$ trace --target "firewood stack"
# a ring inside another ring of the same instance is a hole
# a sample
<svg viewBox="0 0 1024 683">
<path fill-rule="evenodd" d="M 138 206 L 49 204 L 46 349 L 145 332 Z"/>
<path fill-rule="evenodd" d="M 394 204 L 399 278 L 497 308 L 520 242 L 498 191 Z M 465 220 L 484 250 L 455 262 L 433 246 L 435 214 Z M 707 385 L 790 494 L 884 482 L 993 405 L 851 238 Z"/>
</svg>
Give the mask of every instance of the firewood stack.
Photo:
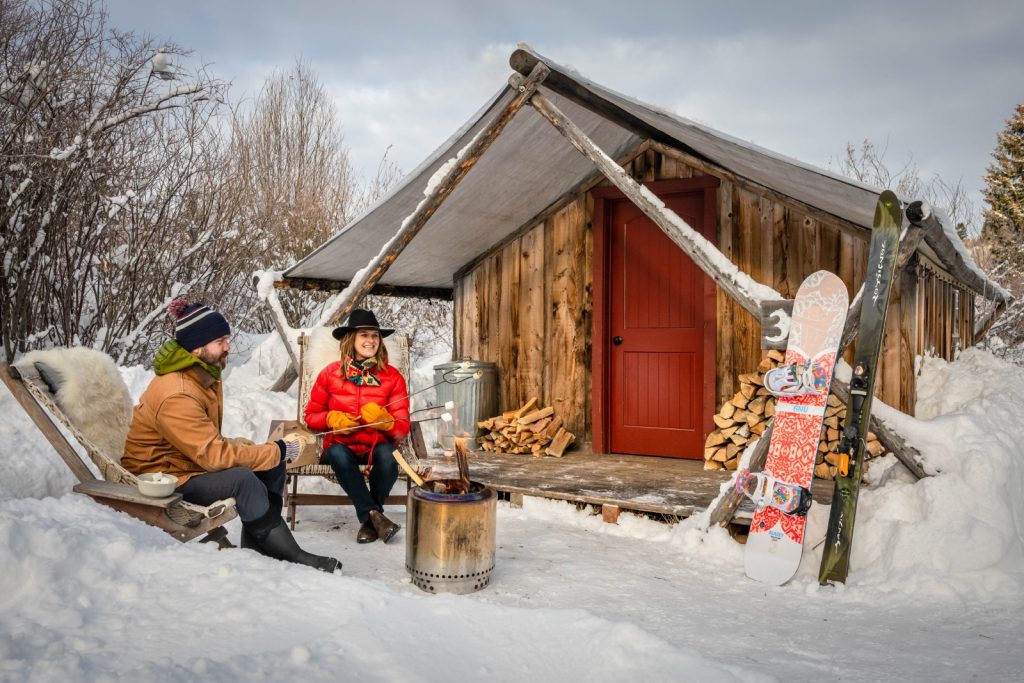
<svg viewBox="0 0 1024 683">
<path fill-rule="evenodd" d="M 505 412 L 500 415 L 478 422 L 478 427 L 488 432 L 476 438 L 484 450 L 517 454 L 531 454 L 535 457 L 550 456 L 561 457 L 569 446 L 575 439 L 575 435 L 564 428 L 562 418 L 555 416 L 553 407 L 539 408 L 539 399 L 533 398 L 520 408 Z"/>
<path fill-rule="evenodd" d="M 762 385 L 765 372 L 783 363 L 784 353 L 777 350 L 769 350 L 755 372 L 739 375 L 739 390 L 731 400 L 725 402 L 719 412 L 713 417 L 716 428 L 708 437 L 705 444 L 705 469 L 737 470 L 740 458 L 749 444 L 760 437 L 768 426 L 770 418 L 774 416 L 777 399 Z M 835 479 L 836 448 L 840 442 L 847 407 L 836 396 L 829 394 L 824 424 L 815 467 L 815 476 L 824 479 Z M 865 468 L 869 459 L 884 454 L 885 449 L 873 432 L 869 432 L 865 452 Z"/>
</svg>

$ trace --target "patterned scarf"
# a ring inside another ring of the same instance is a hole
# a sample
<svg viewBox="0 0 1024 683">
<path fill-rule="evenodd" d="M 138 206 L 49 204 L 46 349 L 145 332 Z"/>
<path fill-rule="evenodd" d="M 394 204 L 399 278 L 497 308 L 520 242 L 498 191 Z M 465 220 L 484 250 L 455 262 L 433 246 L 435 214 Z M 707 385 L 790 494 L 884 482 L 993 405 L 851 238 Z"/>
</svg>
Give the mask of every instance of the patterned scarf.
<svg viewBox="0 0 1024 683">
<path fill-rule="evenodd" d="M 356 360 L 346 356 L 345 362 L 346 372 L 346 379 L 352 382 L 358 386 L 380 386 L 381 383 L 374 373 L 377 367 L 377 361 L 375 357 L 368 358 L 361 361 Z"/>
</svg>

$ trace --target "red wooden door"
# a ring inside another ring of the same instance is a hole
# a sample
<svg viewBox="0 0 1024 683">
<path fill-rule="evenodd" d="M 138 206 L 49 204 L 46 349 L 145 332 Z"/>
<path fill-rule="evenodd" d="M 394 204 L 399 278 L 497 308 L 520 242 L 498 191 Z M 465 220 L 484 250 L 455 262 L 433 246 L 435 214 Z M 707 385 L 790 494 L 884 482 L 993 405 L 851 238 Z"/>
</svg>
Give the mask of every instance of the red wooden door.
<svg viewBox="0 0 1024 683">
<path fill-rule="evenodd" d="M 609 445 L 612 452 L 693 458 L 701 458 L 703 450 L 707 363 L 713 364 L 715 347 L 707 345 L 705 308 L 708 278 L 676 245 L 627 198 L 608 201 L 609 311 L 607 328 L 609 372 L 608 393 Z M 701 191 L 662 197 L 666 205 L 695 229 L 703 233 L 705 194 Z"/>
</svg>

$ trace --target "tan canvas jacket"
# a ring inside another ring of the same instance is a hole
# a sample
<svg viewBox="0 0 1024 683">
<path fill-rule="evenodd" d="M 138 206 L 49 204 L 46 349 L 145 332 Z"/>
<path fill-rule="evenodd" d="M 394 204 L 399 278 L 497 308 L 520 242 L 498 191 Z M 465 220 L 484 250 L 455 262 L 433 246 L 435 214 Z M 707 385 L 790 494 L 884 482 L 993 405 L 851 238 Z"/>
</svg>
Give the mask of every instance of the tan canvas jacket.
<svg viewBox="0 0 1024 683">
<path fill-rule="evenodd" d="M 131 473 L 164 472 L 179 477 L 179 486 L 195 475 L 242 466 L 258 471 L 270 469 L 280 463 L 280 451 L 276 443 L 249 444 L 243 440 L 228 439 L 220 434 L 223 410 L 222 383 L 199 366 L 155 377 L 135 405 L 121 463 Z"/>
</svg>

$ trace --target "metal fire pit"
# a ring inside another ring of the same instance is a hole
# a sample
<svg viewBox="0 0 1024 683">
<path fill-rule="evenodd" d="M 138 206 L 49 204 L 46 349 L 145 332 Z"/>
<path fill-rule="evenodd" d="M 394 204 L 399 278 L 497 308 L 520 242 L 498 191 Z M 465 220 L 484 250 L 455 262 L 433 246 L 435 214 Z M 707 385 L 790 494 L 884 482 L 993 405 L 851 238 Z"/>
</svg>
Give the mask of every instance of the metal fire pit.
<svg viewBox="0 0 1024 683">
<path fill-rule="evenodd" d="M 417 486 L 409 490 L 407 501 L 406 565 L 414 584 L 426 592 L 471 593 L 487 586 L 494 567 L 495 553 L 496 502 L 497 497 L 494 491 L 476 482 L 472 482 L 468 494 L 437 493 Z"/>
</svg>

